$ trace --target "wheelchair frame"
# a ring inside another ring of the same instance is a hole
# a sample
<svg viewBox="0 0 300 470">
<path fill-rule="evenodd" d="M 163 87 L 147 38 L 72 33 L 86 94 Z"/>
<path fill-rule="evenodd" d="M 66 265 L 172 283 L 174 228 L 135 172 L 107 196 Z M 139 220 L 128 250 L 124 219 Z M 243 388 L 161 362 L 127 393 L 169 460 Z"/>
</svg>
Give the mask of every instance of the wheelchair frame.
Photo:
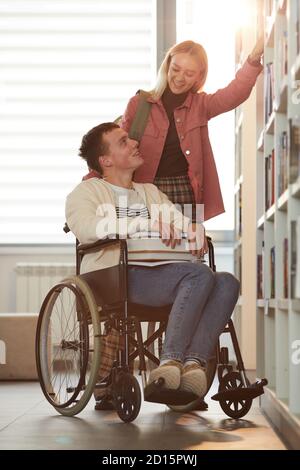
<svg viewBox="0 0 300 470">
<path fill-rule="evenodd" d="M 152 307 L 130 304 L 127 298 L 127 270 L 128 260 L 126 239 L 108 239 L 89 244 L 81 244 L 76 241 L 76 276 L 64 280 L 52 288 L 47 295 L 42 305 L 38 321 L 36 337 L 36 360 L 39 379 L 45 397 L 58 412 L 67 416 L 72 416 L 80 412 L 86 405 L 95 389 L 108 389 L 119 417 L 125 422 L 133 421 L 139 413 L 141 404 L 141 393 L 139 384 L 135 376 L 130 373 L 129 364 L 139 356 L 139 369 L 145 394 L 145 400 L 166 403 L 172 410 L 181 412 L 206 408 L 203 399 L 187 393 L 164 394 L 160 382 L 147 387 L 146 364 L 145 356 L 155 364 L 159 364 L 159 360 L 154 353 L 154 341 L 158 340 L 159 354 L 162 346 L 162 336 L 165 331 L 171 306 L 161 307 Z M 219 391 L 212 399 L 218 400 L 223 411 L 231 418 L 238 419 L 242 417 L 249 411 L 254 397 L 263 393 L 263 386 L 268 382 L 264 379 L 251 385 L 247 378 L 237 338 L 231 318 L 223 331 L 230 334 L 237 362 L 235 371 L 229 362 L 228 348 L 220 346 L 220 339 L 217 344 L 215 357 L 208 365 L 207 378 L 209 391 L 217 368 L 219 383 Z M 97 382 L 101 358 L 101 322 L 106 322 L 118 330 L 123 345 L 107 379 Z M 84 274 L 79 274 L 81 261 L 84 255 L 104 249 L 114 244 L 120 244 L 120 265 Z M 66 311 L 59 321 L 55 315 L 56 302 L 59 304 L 57 317 L 64 308 L 66 293 L 74 298 L 70 318 L 66 321 Z M 207 236 L 209 250 L 208 255 L 210 268 L 216 272 L 213 243 Z M 50 328 L 59 322 L 60 337 L 58 342 L 52 344 L 53 334 Z M 141 325 L 143 321 L 148 322 L 148 337 L 143 341 Z M 114 286 L 109 289 L 104 289 L 108 282 Z M 104 287 L 100 293 L 101 278 L 104 282 Z M 66 329 L 74 325 L 70 332 Z M 116 302 L 116 291 L 119 297 Z M 158 321 L 159 327 L 154 329 Z M 66 225 L 64 231 L 69 231 Z"/>
</svg>

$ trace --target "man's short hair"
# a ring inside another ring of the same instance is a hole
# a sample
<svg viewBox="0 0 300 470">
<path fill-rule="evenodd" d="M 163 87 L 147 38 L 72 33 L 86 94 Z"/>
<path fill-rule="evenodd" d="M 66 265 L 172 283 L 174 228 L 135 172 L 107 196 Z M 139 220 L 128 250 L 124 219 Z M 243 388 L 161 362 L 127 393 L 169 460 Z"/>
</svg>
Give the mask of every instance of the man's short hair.
<svg viewBox="0 0 300 470">
<path fill-rule="evenodd" d="M 81 145 L 79 149 L 79 156 L 85 160 L 89 168 L 95 170 L 101 174 L 103 173 L 101 166 L 99 163 L 99 157 L 103 155 L 108 152 L 109 148 L 109 144 L 104 140 L 104 135 L 120 127 L 118 125 L 112 122 L 107 122 L 94 127 L 85 134 L 82 139 Z"/>
</svg>

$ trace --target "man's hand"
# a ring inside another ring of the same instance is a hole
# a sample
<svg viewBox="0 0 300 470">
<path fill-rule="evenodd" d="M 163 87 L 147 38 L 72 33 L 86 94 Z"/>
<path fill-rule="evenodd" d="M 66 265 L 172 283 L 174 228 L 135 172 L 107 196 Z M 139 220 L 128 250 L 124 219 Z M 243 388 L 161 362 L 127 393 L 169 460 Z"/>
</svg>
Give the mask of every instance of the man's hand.
<svg viewBox="0 0 300 470">
<path fill-rule="evenodd" d="M 154 222 L 154 224 L 152 224 L 152 230 L 157 231 L 159 231 L 160 235 L 161 235 L 162 241 L 166 246 L 171 246 L 172 250 L 173 249 L 177 246 L 175 245 L 180 245 L 182 237 L 181 232 L 174 227 L 173 223 L 170 223 L 170 224 L 162 222 L 161 218 L 160 217 L 159 221 Z"/>
<path fill-rule="evenodd" d="M 202 224 L 193 223 L 189 225 L 188 230 L 189 249 L 192 254 L 193 255 L 199 257 L 199 258 L 203 256 L 208 250 L 208 246 L 205 233 L 205 229 Z"/>
</svg>

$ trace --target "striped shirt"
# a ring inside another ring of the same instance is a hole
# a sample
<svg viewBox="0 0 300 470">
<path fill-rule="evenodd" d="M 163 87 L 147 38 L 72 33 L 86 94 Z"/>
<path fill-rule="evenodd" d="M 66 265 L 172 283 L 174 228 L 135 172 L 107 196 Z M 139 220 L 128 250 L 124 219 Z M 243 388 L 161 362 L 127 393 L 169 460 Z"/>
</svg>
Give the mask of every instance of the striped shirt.
<svg viewBox="0 0 300 470">
<path fill-rule="evenodd" d="M 150 215 L 147 207 L 143 199 L 138 192 L 134 189 L 128 189 L 118 186 L 111 184 L 106 181 L 106 184 L 113 190 L 115 198 L 115 205 L 117 217 L 118 219 L 125 218 L 132 218 L 140 217 L 146 219 L 150 219 Z"/>
</svg>

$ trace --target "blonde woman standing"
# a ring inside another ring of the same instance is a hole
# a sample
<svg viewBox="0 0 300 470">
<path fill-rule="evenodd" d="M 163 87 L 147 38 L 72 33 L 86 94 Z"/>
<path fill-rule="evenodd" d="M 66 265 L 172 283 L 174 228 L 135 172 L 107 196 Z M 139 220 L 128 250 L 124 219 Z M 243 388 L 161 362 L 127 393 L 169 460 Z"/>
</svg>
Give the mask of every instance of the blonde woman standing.
<svg viewBox="0 0 300 470">
<path fill-rule="evenodd" d="M 263 68 L 260 62 L 263 51 L 263 40 L 260 39 L 244 64 L 229 85 L 212 94 L 208 94 L 202 91 L 208 73 L 208 64 L 206 52 L 201 45 L 192 41 L 185 41 L 174 46 L 168 51 L 160 67 L 155 88 L 149 92 L 147 100 L 152 106 L 139 148 L 144 164 L 135 173 L 134 178 L 135 182 L 154 183 L 174 203 L 179 205 L 192 204 L 194 209 L 196 204 L 202 204 L 204 208 L 204 221 L 225 212 L 215 163 L 208 132 L 208 121 L 218 115 L 234 109 L 248 98 Z M 138 107 L 139 93 L 130 99 L 120 125 L 128 132 Z M 195 219 L 195 210 L 193 210 L 193 219 Z"/>
</svg>

